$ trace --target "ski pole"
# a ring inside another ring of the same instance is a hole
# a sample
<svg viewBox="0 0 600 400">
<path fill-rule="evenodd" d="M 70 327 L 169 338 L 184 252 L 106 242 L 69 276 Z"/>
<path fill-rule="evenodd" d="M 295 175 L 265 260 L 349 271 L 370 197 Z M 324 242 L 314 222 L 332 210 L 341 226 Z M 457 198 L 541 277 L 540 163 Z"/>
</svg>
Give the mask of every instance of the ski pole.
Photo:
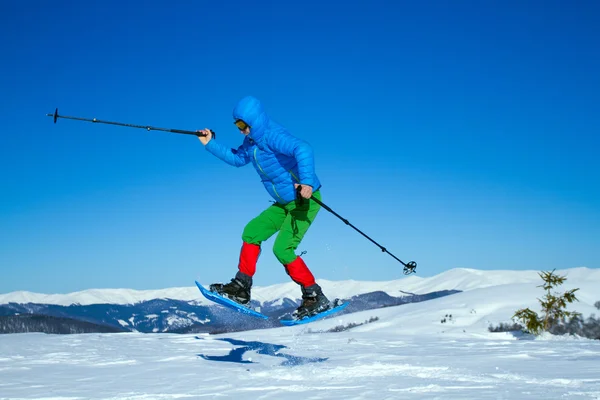
<svg viewBox="0 0 600 400">
<path fill-rule="evenodd" d="M 148 131 L 154 130 L 158 131 L 162 131 L 181 134 L 185 134 L 199 136 L 207 136 L 203 134 L 198 132 L 185 130 L 162 128 L 130 124 L 118 122 L 105 121 L 94 118 L 90 119 L 78 117 L 67 116 L 59 115 L 58 112 L 57 107 L 53 114 L 46 114 L 46 115 L 54 118 L 54 123 L 56 123 L 58 118 L 69 119 L 89 122 L 106 124 L 122 126 L 136 128 L 146 129 Z M 213 137 L 216 136 L 213 130 Z"/>
<path fill-rule="evenodd" d="M 417 263 L 415 261 L 411 261 L 407 263 L 405 263 L 397 257 L 391 253 L 384 247 L 371 238 L 353 225 L 346 219 L 341 216 L 328 206 L 313 196 L 311 196 L 311 200 L 315 201 L 318 204 L 325 209 L 330 212 L 341 220 L 347 225 L 351 227 L 374 244 L 380 248 L 383 252 L 387 253 L 396 260 L 401 263 L 404 267 L 403 271 L 405 275 L 408 275 L 416 272 Z M 300 195 L 301 185 L 296 188 L 299 199 L 303 199 Z"/>
</svg>

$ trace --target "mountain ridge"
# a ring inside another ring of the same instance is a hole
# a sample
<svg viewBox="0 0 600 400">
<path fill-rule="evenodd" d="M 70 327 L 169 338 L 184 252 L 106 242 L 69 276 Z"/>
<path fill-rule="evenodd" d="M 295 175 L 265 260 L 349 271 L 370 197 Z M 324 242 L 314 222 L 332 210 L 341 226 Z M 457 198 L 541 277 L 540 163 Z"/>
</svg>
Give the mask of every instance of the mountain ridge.
<svg viewBox="0 0 600 400">
<path fill-rule="evenodd" d="M 482 270 L 466 268 L 454 268 L 430 277 L 411 276 L 391 281 L 367 281 L 345 280 L 341 281 L 317 280 L 329 297 L 348 298 L 355 295 L 381 291 L 395 297 L 406 296 L 406 293 L 420 294 L 448 290 L 464 291 L 507 284 L 539 282 L 539 270 Z M 17 291 L 0 295 L 0 304 L 7 304 L 11 303 L 24 304 L 30 303 L 60 305 L 66 306 L 74 304 L 84 305 L 101 304 L 134 304 L 155 299 L 165 299 L 187 301 L 193 301 L 200 305 L 210 305 L 209 301 L 202 297 L 195 286 L 147 290 L 127 289 L 90 289 L 64 294 L 47 294 L 24 291 Z M 253 299 L 261 303 L 286 299 L 297 299 L 301 298 L 299 288 L 293 281 L 266 286 L 254 286 L 252 293 Z M 567 269 L 557 270 L 558 274 L 574 277 L 583 276 L 587 279 L 600 282 L 600 269 L 584 267 L 575 267 Z"/>
</svg>

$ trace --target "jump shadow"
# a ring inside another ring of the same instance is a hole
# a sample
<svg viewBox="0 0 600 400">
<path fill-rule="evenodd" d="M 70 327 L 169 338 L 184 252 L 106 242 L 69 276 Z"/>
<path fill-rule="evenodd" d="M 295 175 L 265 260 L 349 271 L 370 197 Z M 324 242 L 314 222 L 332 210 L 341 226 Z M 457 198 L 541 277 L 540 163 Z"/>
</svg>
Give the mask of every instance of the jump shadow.
<svg viewBox="0 0 600 400">
<path fill-rule="evenodd" d="M 302 357 L 281 353 L 280 350 L 287 348 L 286 346 L 256 341 L 246 341 L 229 338 L 219 338 L 218 340 L 224 341 L 236 346 L 242 346 L 232 349 L 227 355 L 217 356 L 210 356 L 202 354 L 197 355 L 206 360 L 212 361 L 231 362 L 246 364 L 254 363 L 253 361 L 243 360 L 243 355 L 248 351 L 254 351 L 259 354 L 282 358 L 286 359 L 280 364 L 283 366 L 297 366 L 312 363 L 325 362 L 329 358 L 310 357 Z M 200 336 L 195 339 L 203 340 Z"/>
</svg>

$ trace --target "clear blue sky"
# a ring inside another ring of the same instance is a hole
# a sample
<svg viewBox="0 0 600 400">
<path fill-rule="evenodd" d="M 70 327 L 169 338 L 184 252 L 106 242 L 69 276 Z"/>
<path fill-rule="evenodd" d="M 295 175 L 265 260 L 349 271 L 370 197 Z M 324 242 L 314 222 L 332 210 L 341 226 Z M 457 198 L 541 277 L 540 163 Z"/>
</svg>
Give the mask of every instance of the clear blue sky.
<svg viewBox="0 0 600 400">
<path fill-rule="evenodd" d="M 87 2 L 59 1 L 4 1 L 0 15 L 0 272 L 0 293 L 23 290 L 51 293 L 110 287 L 152 289 L 228 280 L 235 274 L 243 225 L 271 203 L 251 165 L 236 170 L 206 152 L 196 137 L 66 120 L 54 124 L 46 115 L 58 107 L 61 114 L 178 129 L 213 128 L 221 142 L 236 148 L 243 138 L 232 123 L 231 111 L 238 99 L 248 94 L 261 98 L 270 116 L 313 145 L 324 202 L 404 261 L 417 260 L 419 276 L 430 276 L 455 267 L 486 269 L 549 269 L 600 265 L 600 3 L 593 1 L 270 1 Z M 323 209 L 299 249 L 317 277 L 333 280 L 388 280 L 402 277 L 401 265 Z M 290 280 L 272 255 L 273 238 L 265 244 L 255 281 L 258 286 Z"/>
</svg>

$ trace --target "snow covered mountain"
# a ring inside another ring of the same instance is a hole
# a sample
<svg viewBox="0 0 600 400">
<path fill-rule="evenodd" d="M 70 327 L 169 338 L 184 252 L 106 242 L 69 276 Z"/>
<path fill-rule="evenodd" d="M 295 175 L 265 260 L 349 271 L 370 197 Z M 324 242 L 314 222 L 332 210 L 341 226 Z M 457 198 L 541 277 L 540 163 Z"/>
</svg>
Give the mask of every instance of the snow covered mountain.
<svg viewBox="0 0 600 400">
<path fill-rule="evenodd" d="M 142 291 L 127 289 L 96 289 L 67 294 L 41 294 L 25 292 L 16 292 L 0 295 L 0 318 L 12 317 L 11 322 L 19 324 L 15 319 L 20 315 L 42 315 L 62 319 L 69 318 L 125 331 L 156 332 L 215 332 L 267 328 L 277 325 L 277 318 L 293 310 L 299 303 L 299 289 L 294 282 L 263 287 L 254 287 L 253 292 L 253 305 L 261 308 L 262 312 L 274 318 L 268 321 L 260 321 L 231 312 L 204 299 L 195 287 Z M 542 289 L 537 288 L 541 281 L 537 271 L 486 271 L 470 269 L 453 269 L 429 278 L 424 278 L 413 276 L 388 282 L 362 281 L 319 281 L 328 296 L 352 300 L 346 314 L 416 302 L 421 302 L 460 292 L 479 293 L 478 297 L 507 296 L 515 301 L 495 312 L 490 311 L 499 307 L 496 303 L 489 305 L 486 315 L 493 315 L 496 322 L 508 322 L 516 309 L 525 305 L 535 308 Z M 600 299 L 600 269 L 574 268 L 556 272 L 567 277 L 567 287 L 580 287 L 578 309 L 583 305 L 586 312 L 594 312 L 593 304 Z M 440 319 L 447 315 L 453 315 L 449 309 Z M 9 328 L 3 331 L 16 331 Z"/>
<path fill-rule="evenodd" d="M 66 305 L 26 303 L 10 303 L 0 306 L 0 333 L 32 332 L 75 333 L 94 332 L 92 324 L 97 326 L 97 332 L 106 332 L 108 327 L 113 331 L 168 332 L 172 333 L 225 332 L 273 327 L 279 325 L 278 319 L 291 312 L 299 306 L 299 299 L 287 298 L 261 302 L 252 299 L 251 305 L 272 318 L 268 320 L 258 320 L 249 316 L 242 315 L 212 303 L 202 304 L 194 300 L 155 299 L 138 302 L 134 304 L 90 304 L 86 305 L 76 304 Z M 380 291 L 350 296 L 350 304 L 343 312 L 353 312 L 428 300 L 455 293 L 455 291 L 443 291 L 418 295 L 406 295 L 395 297 Z"/>
<path fill-rule="evenodd" d="M 328 297 L 349 298 L 357 295 L 379 291 L 385 292 L 391 296 L 401 296 L 409 294 L 423 294 L 446 290 L 455 290 L 464 291 L 501 285 L 525 283 L 539 283 L 538 271 L 530 270 L 525 271 L 497 270 L 488 271 L 472 269 L 458 268 L 446 271 L 432 277 L 424 278 L 413 275 L 405 278 L 391 281 L 338 281 L 318 280 Z M 85 305 L 98 304 L 132 304 L 157 299 L 167 299 L 187 301 L 195 301 L 199 304 L 211 304 L 199 292 L 195 286 L 153 290 L 113 289 L 92 289 L 66 294 L 43 294 L 24 291 L 18 291 L 0 295 L 0 304 L 16 303 L 21 304 L 30 303 L 60 305 L 67 306 L 73 304 Z M 297 284 L 290 282 L 268 286 L 254 286 L 252 293 L 253 299 L 261 303 L 281 301 L 286 298 L 298 300 L 300 294 Z M 600 270 L 581 267 L 556 271 L 560 274 L 567 275 L 569 280 L 585 280 L 600 281 Z"/>
</svg>

